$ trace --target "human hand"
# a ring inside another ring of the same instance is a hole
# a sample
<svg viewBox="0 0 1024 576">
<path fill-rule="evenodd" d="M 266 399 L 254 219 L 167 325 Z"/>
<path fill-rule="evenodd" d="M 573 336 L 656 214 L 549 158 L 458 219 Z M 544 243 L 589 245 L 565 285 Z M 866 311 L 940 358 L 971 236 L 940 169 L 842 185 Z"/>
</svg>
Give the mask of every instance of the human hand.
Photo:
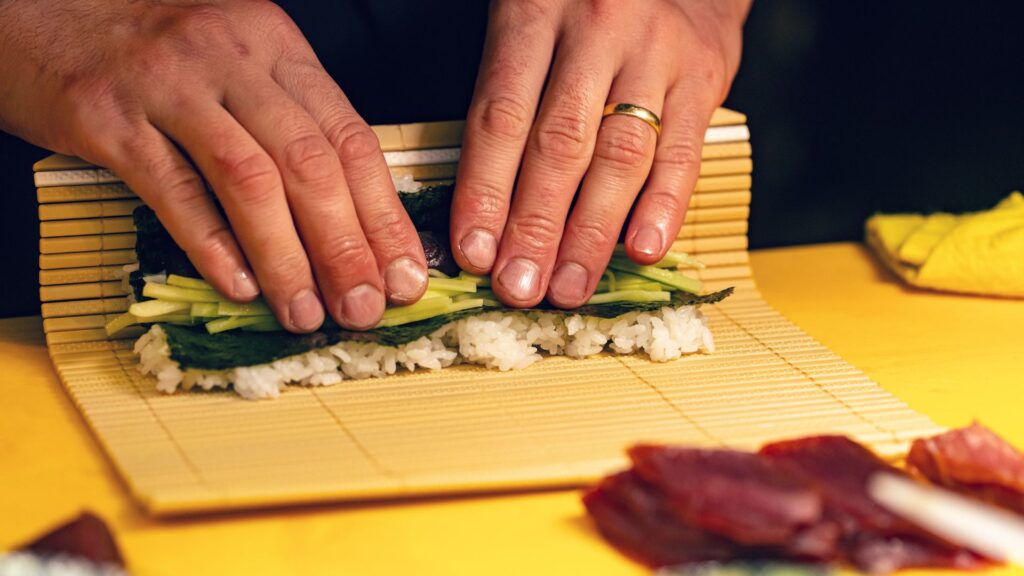
<svg viewBox="0 0 1024 576">
<path fill-rule="evenodd" d="M 320 327 L 327 311 L 341 326 L 354 329 L 370 328 L 380 319 L 387 298 L 400 305 L 416 301 L 426 289 L 426 262 L 417 234 L 398 199 L 376 137 L 322 67 L 300 31 L 281 9 L 269 2 L 232 1 L 204 4 L 185 2 L 106 2 L 99 0 L 0 1 L 0 127 L 46 148 L 80 157 L 113 170 L 150 206 L 202 275 L 223 294 L 236 301 L 250 301 L 261 292 L 285 328 L 304 333 Z M 226 221 L 203 185 L 200 171 L 223 208 Z"/>
<path fill-rule="evenodd" d="M 633 211 L 625 237 L 627 255 L 639 264 L 652 264 L 664 256 L 678 232 L 699 171 L 704 133 L 713 110 L 723 101 L 739 63 L 742 25 L 750 0 L 498 0 L 493 3 L 483 61 L 468 116 L 452 212 L 451 240 L 455 257 L 462 268 L 477 274 L 492 272 L 494 292 L 509 306 L 535 306 L 545 295 L 555 305 L 568 308 L 582 305 L 593 293 L 608 262 L 627 216 Z M 630 103 L 649 109 L 662 118 L 662 134 L 637 118 L 620 115 L 601 117 L 606 103 Z"/>
</svg>

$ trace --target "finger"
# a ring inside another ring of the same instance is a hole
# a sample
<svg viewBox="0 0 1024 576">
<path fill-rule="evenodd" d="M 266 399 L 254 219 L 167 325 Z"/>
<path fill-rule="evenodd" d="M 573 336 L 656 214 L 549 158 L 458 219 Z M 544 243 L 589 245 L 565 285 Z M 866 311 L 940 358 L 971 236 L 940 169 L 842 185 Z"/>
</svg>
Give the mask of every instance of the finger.
<svg viewBox="0 0 1024 576">
<path fill-rule="evenodd" d="M 652 264 L 664 257 L 678 233 L 699 174 L 704 137 L 711 115 L 720 100 L 719 91 L 703 81 L 684 78 L 672 87 L 666 97 L 662 122 L 663 129 L 656 149 L 650 176 L 634 209 L 625 237 L 626 251 L 631 259 L 642 264 Z"/>
<path fill-rule="evenodd" d="M 456 260 L 463 269 L 478 274 L 490 273 L 507 216 L 516 176 L 553 54 L 555 31 L 537 22 L 523 25 L 515 18 L 514 3 L 497 4 L 492 17 L 473 100 L 469 108 L 452 207 L 450 238 Z"/>
<path fill-rule="evenodd" d="M 250 301 L 259 294 L 259 287 L 227 223 L 217 209 L 201 178 L 170 141 L 149 123 L 140 126 L 122 143 L 111 167 L 156 213 L 161 222 L 203 277 L 221 293 L 236 301 Z"/>
<path fill-rule="evenodd" d="M 324 315 L 310 266 L 291 217 L 279 174 L 273 160 L 226 109 L 211 99 L 192 98 L 179 101 L 175 107 L 157 110 L 152 114 L 155 125 L 184 147 L 216 193 L 269 304 L 282 325 L 294 332 L 310 332 L 322 324 Z"/>
<path fill-rule="evenodd" d="M 641 119 L 623 115 L 610 115 L 602 118 L 592 159 L 566 226 L 547 294 L 549 301 L 556 306 L 570 308 L 583 305 L 593 293 L 606 267 L 628 214 L 650 170 L 657 140 L 657 131 Z M 666 83 L 665 78 L 651 74 L 652 67 L 628 67 L 616 79 L 609 94 L 609 103 L 630 103 L 645 107 L 660 116 Z"/>
<path fill-rule="evenodd" d="M 562 235 L 568 210 L 591 157 L 602 110 L 614 72 L 614 63 L 594 41 L 562 42 L 552 70 L 552 78 L 546 91 L 527 145 L 516 190 L 494 268 L 494 291 L 503 302 L 511 306 L 524 307 L 536 305 L 543 297 Z"/>
<path fill-rule="evenodd" d="M 412 304 L 422 296 L 427 286 L 427 263 L 417 232 L 399 199 L 376 136 L 357 113 L 339 87 L 315 61 L 306 64 L 281 65 L 275 73 L 275 79 L 312 117 L 339 158 L 361 228 L 374 254 L 388 298 L 392 303 L 402 305 Z"/>
<path fill-rule="evenodd" d="M 225 106 L 266 150 L 280 170 L 290 209 L 312 263 L 324 302 L 332 317 L 343 327 L 354 329 L 371 329 L 380 319 L 385 307 L 384 288 L 374 255 L 364 234 L 337 156 L 317 124 L 302 107 L 268 76 L 256 74 L 244 81 L 229 83 L 225 95 Z"/>
</svg>

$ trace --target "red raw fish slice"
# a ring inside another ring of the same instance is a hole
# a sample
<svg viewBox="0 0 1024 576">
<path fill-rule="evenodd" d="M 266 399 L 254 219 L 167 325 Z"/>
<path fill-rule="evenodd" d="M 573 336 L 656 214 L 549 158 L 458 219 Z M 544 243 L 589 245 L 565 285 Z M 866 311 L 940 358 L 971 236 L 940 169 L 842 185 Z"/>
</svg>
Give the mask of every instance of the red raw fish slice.
<svg viewBox="0 0 1024 576">
<path fill-rule="evenodd" d="M 844 537 L 842 543 L 845 556 L 857 567 L 866 572 L 881 574 L 904 568 L 921 567 L 976 568 L 986 564 L 974 553 L 949 544 L 925 529 L 891 512 L 873 500 L 867 492 L 868 478 L 879 472 L 907 476 L 883 461 L 868 449 L 843 436 L 823 436 L 767 444 L 761 450 L 762 454 L 788 464 L 803 472 L 808 478 L 816 482 L 825 499 L 826 515 L 834 517 L 843 529 Z"/>
<path fill-rule="evenodd" d="M 977 555 L 965 549 L 938 545 L 933 542 L 904 536 L 889 538 L 871 534 L 867 534 L 848 545 L 846 553 L 850 563 L 869 574 L 887 574 L 905 568 L 931 568 L 969 570 L 975 570 L 988 567 L 989 563 Z"/>
<path fill-rule="evenodd" d="M 891 512 L 870 498 L 867 491 L 867 480 L 879 471 L 902 475 L 903 473 L 882 460 L 865 447 L 843 436 L 820 436 L 767 444 L 760 449 L 761 454 L 794 467 L 815 482 L 846 533 L 851 534 L 864 530 L 873 530 L 890 536 L 905 535 L 929 537 L 929 533 L 918 526 Z"/>
<path fill-rule="evenodd" d="M 84 512 L 78 518 L 59 527 L 20 548 L 41 555 L 54 555 L 59 554 L 80 557 L 97 564 L 111 564 L 123 567 L 123 561 L 110 530 L 102 520 L 90 513 Z"/>
<path fill-rule="evenodd" d="M 968 427 L 949 431 L 933 438 L 915 440 L 907 457 L 907 467 L 934 483 L 1024 514 L 1024 454 L 990 430 L 977 422 Z"/>
<path fill-rule="evenodd" d="M 837 555 L 838 528 L 829 522 L 802 529 L 783 547 L 752 547 L 739 544 L 682 521 L 670 508 L 668 500 L 656 487 L 646 482 L 634 471 L 630 470 L 607 477 L 584 495 L 583 501 L 602 535 L 622 553 L 648 566 L 657 567 L 716 560 L 771 558 L 790 558 L 803 561 L 825 561 L 834 559 Z"/>
<path fill-rule="evenodd" d="M 802 529 L 820 522 L 822 518 L 822 500 L 813 485 L 798 475 L 757 454 L 730 450 L 716 450 L 640 445 L 628 450 L 634 469 L 642 478 L 665 494 L 673 511 L 685 522 L 727 537 L 735 542 L 750 546 L 785 545 Z"/>
<path fill-rule="evenodd" d="M 583 502 L 603 536 L 623 554 L 649 567 L 661 567 L 700 561 L 731 559 L 737 555 L 736 547 L 722 538 L 680 522 L 668 508 L 664 496 L 632 471 L 626 471 L 604 478 L 599 484 L 584 495 Z"/>
</svg>

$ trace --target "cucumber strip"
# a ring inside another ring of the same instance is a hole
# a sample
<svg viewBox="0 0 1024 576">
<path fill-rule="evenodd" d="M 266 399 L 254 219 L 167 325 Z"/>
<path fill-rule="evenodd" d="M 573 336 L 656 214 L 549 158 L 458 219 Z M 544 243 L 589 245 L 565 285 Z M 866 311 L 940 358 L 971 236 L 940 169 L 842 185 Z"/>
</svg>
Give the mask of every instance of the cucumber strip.
<svg viewBox="0 0 1024 576">
<path fill-rule="evenodd" d="M 209 284 L 203 280 L 171 274 L 166 278 L 166 284 L 186 288 L 215 291 L 212 285 Z"/>
<path fill-rule="evenodd" d="M 116 317 L 105 325 L 105 330 L 108 336 L 112 336 L 115 335 L 126 328 L 137 323 L 136 318 L 129 311 Z"/>
<path fill-rule="evenodd" d="M 421 300 L 436 298 L 446 298 L 453 297 L 454 294 L 468 294 L 466 293 L 454 293 L 447 291 L 439 290 L 427 289 L 421 298 Z M 467 293 L 471 295 L 473 293 Z"/>
<path fill-rule="evenodd" d="M 599 281 L 599 286 L 601 282 L 605 282 L 605 290 L 610 291 L 615 291 L 617 284 L 617 279 L 615 273 L 610 269 L 606 269 L 602 276 L 602 281 Z"/>
<path fill-rule="evenodd" d="M 237 328 L 264 323 L 268 318 L 273 319 L 273 316 L 230 316 L 232 317 L 221 318 L 206 323 L 205 326 L 209 334 L 214 334 Z"/>
<path fill-rule="evenodd" d="M 143 296 L 155 299 L 194 303 L 199 302 L 207 302 L 216 303 L 225 300 L 219 294 L 214 291 L 208 290 L 201 290 L 195 289 L 156 283 L 146 283 L 143 289 Z"/>
<path fill-rule="evenodd" d="M 664 258 L 654 265 L 658 267 L 677 269 L 682 268 L 695 269 L 705 269 L 704 263 L 685 253 L 669 251 Z"/>
<path fill-rule="evenodd" d="M 408 321 L 401 321 L 402 318 L 411 315 L 428 314 L 423 317 L 431 317 L 440 314 L 448 306 L 453 302 L 452 298 L 446 296 L 442 297 L 422 299 L 416 303 L 406 306 L 396 306 L 387 308 L 384 312 L 381 320 L 376 327 L 389 326 L 406 323 Z"/>
<path fill-rule="evenodd" d="M 453 297 L 453 301 L 457 303 L 472 299 L 478 299 L 482 301 L 482 306 L 490 308 L 499 308 L 503 306 L 494 293 L 490 290 L 481 290 L 474 294 L 461 294 Z"/>
<path fill-rule="evenodd" d="M 386 327 L 402 325 L 438 316 L 475 308 L 481 308 L 484 304 L 484 299 L 476 298 L 450 303 L 445 307 L 438 311 L 413 311 L 400 316 L 395 316 L 387 320 L 383 319 L 376 327 Z"/>
<path fill-rule="evenodd" d="M 181 313 L 173 313 L 150 318 L 140 319 L 140 322 L 149 323 L 167 323 L 187 325 L 193 325 L 197 323 L 201 323 L 201 320 L 194 317 L 189 314 Z"/>
<path fill-rule="evenodd" d="M 467 299 L 454 303 L 446 309 L 445 313 L 448 314 L 470 309 L 483 307 L 486 299 L 478 298 L 473 299 Z"/>
<path fill-rule="evenodd" d="M 214 318 L 218 316 L 218 303 L 192 303 L 190 312 L 193 317 L 205 317 Z"/>
<path fill-rule="evenodd" d="M 436 269 L 430 268 L 428 271 L 428 277 L 433 278 L 450 279 L 451 277 L 441 271 Z"/>
<path fill-rule="evenodd" d="M 217 303 L 216 316 L 262 316 L 273 315 L 272 311 L 266 303 L 260 300 L 247 303 L 239 303 L 224 301 Z"/>
<path fill-rule="evenodd" d="M 617 280 L 616 284 L 620 286 L 624 285 L 628 285 L 632 283 L 645 282 L 650 281 L 643 277 L 630 273 L 624 272 L 619 272 L 617 275 Z"/>
<path fill-rule="evenodd" d="M 129 311 L 132 315 L 142 321 L 148 321 L 149 318 L 166 315 L 172 313 L 190 310 L 191 306 L 188 302 L 180 302 L 157 299 L 134 303 L 130 306 Z"/>
<path fill-rule="evenodd" d="M 452 302 L 459 302 L 473 298 L 489 298 L 493 300 L 497 298 L 491 290 L 481 290 L 477 292 L 465 292 L 461 294 L 452 294 Z"/>
<path fill-rule="evenodd" d="M 638 279 L 625 281 L 619 278 L 614 289 L 603 280 L 599 282 L 595 290 L 597 293 L 612 292 L 622 290 L 635 290 L 658 291 L 664 289 L 660 283 L 642 278 L 636 277 L 632 277 Z"/>
<path fill-rule="evenodd" d="M 283 327 L 274 318 L 268 318 L 260 322 L 241 327 L 243 331 L 262 332 L 267 332 L 282 331 Z"/>
<path fill-rule="evenodd" d="M 608 267 L 619 271 L 631 273 L 660 283 L 666 286 L 693 294 L 699 295 L 702 289 L 702 283 L 698 280 L 684 275 L 677 271 L 667 270 L 653 266 L 643 266 L 621 257 L 613 256 Z"/>
<path fill-rule="evenodd" d="M 477 284 L 469 280 L 434 278 L 428 278 L 428 289 L 438 291 L 465 293 L 469 293 L 476 292 L 477 288 Z"/>
<path fill-rule="evenodd" d="M 626 290 L 618 290 L 620 291 L 609 292 L 593 295 L 587 302 L 588 305 L 594 305 L 607 304 L 613 302 L 648 302 L 671 301 L 671 293 L 666 291 Z"/>
<path fill-rule="evenodd" d="M 660 268 L 669 268 L 673 269 L 681 267 L 703 269 L 705 265 L 686 253 L 669 250 L 664 257 L 652 266 Z M 623 245 L 617 245 L 614 250 L 613 257 L 628 258 Z"/>
<path fill-rule="evenodd" d="M 489 276 L 484 276 L 476 275 L 463 271 L 462 270 L 458 276 L 458 279 L 474 282 L 479 287 L 487 287 L 491 286 L 491 280 Z"/>
</svg>

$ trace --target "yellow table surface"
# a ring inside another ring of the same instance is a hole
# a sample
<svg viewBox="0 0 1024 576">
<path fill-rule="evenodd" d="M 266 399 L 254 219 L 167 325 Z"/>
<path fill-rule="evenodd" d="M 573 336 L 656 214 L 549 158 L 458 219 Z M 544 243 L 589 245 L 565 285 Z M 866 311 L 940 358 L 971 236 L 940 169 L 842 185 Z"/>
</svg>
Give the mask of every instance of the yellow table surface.
<svg viewBox="0 0 1024 576">
<path fill-rule="evenodd" d="M 149 520 L 137 509 L 61 387 L 47 357 L 39 317 L 0 320 L 0 380 L 4 398 L 0 405 L 0 550 L 10 548 L 88 507 L 109 521 L 133 569 L 140 574 L 399 574 L 645 574 L 644 570 L 621 557 L 597 537 L 583 513 L 577 490 L 369 505 L 335 505 L 162 521 Z M 860 244 L 833 244 L 753 252 L 752 259 L 756 278 L 766 299 L 807 331 L 915 408 L 947 426 L 962 426 L 976 417 L 1019 446 L 1024 446 L 1024 417 L 1020 417 L 1024 385 L 1024 302 L 942 294 L 906 288 L 876 264 Z M 1024 574 L 1024 570 L 1006 569 L 999 574 Z"/>
</svg>

